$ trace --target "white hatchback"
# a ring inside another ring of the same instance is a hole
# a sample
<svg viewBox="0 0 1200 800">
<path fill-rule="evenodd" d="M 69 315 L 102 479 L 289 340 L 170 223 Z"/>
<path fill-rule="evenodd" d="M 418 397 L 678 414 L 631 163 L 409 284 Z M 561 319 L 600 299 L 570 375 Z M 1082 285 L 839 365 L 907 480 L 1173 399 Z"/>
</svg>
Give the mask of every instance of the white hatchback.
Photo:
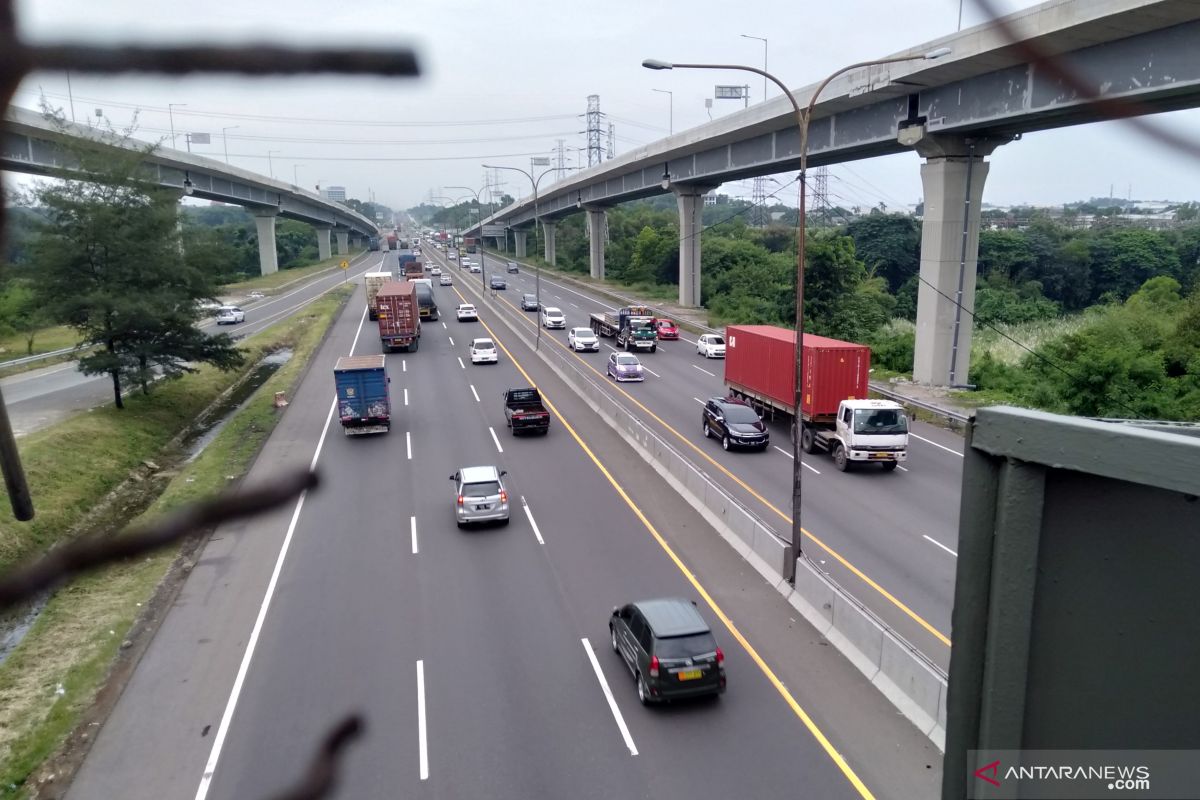
<svg viewBox="0 0 1200 800">
<path fill-rule="evenodd" d="M 697 343 L 698 353 L 703 355 L 707 358 L 725 358 L 725 342 L 722 336 L 715 334 L 704 334 L 699 337 Z"/>
<path fill-rule="evenodd" d="M 471 361 L 472 364 L 491 363 L 498 363 L 498 352 L 495 344 L 491 339 L 485 338 L 479 338 L 472 341 L 469 348 Z"/>
</svg>

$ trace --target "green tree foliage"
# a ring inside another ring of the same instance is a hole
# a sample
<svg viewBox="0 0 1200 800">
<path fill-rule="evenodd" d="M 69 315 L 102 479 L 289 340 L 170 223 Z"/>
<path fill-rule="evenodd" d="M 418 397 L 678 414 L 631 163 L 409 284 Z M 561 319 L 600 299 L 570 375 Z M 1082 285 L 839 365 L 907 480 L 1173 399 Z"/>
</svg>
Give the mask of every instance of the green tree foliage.
<svg viewBox="0 0 1200 800">
<path fill-rule="evenodd" d="M 1111 228 L 1102 230 L 1091 242 L 1092 302 L 1099 302 L 1107 299 L 1121 301 L 1127 298 L 1146 281 L 1157 275 L 1180 276 L 1179 254 L 1171 247 L 1167 238 L 1156 232 L 1133 228 Z"/>
<path fill-rule="evenodd" d="M 915 219 L 906 215 L 896 214 L 873 214 L 853 220 L 845 228 L 846 235 L 852 239 L 859 259 L 870 269 L 886 280 L 889 291 L 896 292 L 919 271 L 920 255 L 920 229 Z"/>
<path fill-rule="evenodd" d="M 115 404 L 122 409 L 122 385 L 132 381 L 147 393 L 156 374 L 169 378 L 194 370 L 193 364 L 208 363 L 224 369 L 238 365 L 243 358 L 226 334 L 207 336 L 196 326 L 202 314 L 197 304 L 217 293 L 214 278 L 181 255 L 176 194 L 142 178 L 142 163 L 149 150 L 136 147 L 126 132 L 127 155 L 118 156 L 81 147 L 73 154 L 80 167 L 61 181 L 41 184 L 34 192 L 42 217 L 32 248 L 36 296 L 50 318 L 77 329 L 82 344 L 96 346 L 95 352 L 80 359 L 80 369 L 87 374 L 108 374 L 112 380 Z"/>
<path fill-rule="evenodd" d="M 1052 319 L 1060 314 L 1060 306 L 1042 295 L 1038 282 L 1030 281 L 1018 286 L 1001 275 L 992 275 L 984 279 L 976 288 L 974 311 L 976 321 L 987 324 L 1017 324 L 1043 319 Z"/>
</svg>

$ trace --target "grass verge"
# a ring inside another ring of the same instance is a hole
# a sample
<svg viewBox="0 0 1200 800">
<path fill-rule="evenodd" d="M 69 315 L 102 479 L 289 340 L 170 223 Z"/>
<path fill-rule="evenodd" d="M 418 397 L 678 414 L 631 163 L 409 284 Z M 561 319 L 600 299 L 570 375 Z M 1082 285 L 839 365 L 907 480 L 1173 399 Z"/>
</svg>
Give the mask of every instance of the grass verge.
<svg viewBox="0 0 1200 800">
<path fill-rule="evenodd" d="M 107 410 L 81 415 L 23 440 L 22 451 L 40 513 L 34 525 L 21 526 L 5 519 L 0 527 L 0 569 L 41 551 L 70 531 L 77 532 L 87 513 L 143 461 L 152 457 L 164 462 L 182 460 L 180 451 L 163 452 L 197 415 L 258 362 L 264 354 L 287 346 L 294 350 L 293 358 L 272 375 L 199 456 L 166 481 L 133 481 L 150 485 L 139 520 L 149 519 L 228 486 L 228 476 L 242 476 L 274 426 L 278 415 L 270 400 L 275 391 L 291 391 L 353 287 L 338 288 L 287 322 L 246 339 L 247 366 L 241 374 L 224 374 L 207 369 L 160 388 L 148 397 L 130 397 L 125 413 Z M 42 781 L 32 777 L 61 747 L 97 696 L 135 625 L 184 545 L 170 548 L 145 559 L 123 563 L 82 578 L 57 591 L 25 638 L 0 667 L 0 797 L 31 797 Z M 126 506 L 115 502 L 112 515 L 90 520 L 88 527 L 112 531 L 130 522 L 131 513 L 117 519 Z"/>
<path fill-rule="evenodd" d="M 360 256 L 364 251 L 357 251 L 344 256 L 338 255 L 311 265 L 280 270 L 269 275 L 258 276 L 221 287 L 221 294 L 234 294 L 256 290 L 278 289 L 289 283 L 311 278 L 340 264 L 343 259 L 350 261 Z"/>
<path fill-rule="evenodd" d="M 27 345 L 27 338 L 25 334 L 18 332 L 8 336 L 0 337 L 0 362 L 48 352 L 77 345 L 79 340 L 77 332 L 66 326 L 54 326 L 36 330 L 31 353 Z"/>
</svg>

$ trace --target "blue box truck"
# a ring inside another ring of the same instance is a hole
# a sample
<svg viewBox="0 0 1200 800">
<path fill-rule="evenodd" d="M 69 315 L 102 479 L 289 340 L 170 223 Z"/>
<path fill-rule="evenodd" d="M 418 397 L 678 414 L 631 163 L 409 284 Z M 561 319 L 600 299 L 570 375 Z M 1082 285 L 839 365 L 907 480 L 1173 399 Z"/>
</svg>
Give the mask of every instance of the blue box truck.
<svg viewBox="0 0 1200 800">
<path fill-rule="evenodd" d="M 340 421 L 347 436 L 373 433 L 386 433 L 390 428 L 390 415 L 389 380 L 386 371 L 384 354 L 364 356 L 343 356 L 338 359 L 334 372 Z"/>
</svg>

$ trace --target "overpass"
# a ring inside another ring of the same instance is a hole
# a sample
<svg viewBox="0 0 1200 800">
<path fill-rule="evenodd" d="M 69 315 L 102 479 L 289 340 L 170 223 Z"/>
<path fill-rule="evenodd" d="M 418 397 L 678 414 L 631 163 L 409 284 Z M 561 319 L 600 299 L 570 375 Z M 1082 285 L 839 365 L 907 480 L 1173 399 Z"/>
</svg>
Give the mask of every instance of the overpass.
<svg viewBox="0 0 1200 800">
<path fill-rule="evenodd" d="M 810 123 L 808 165 L 817 166 L 910 151 L 923 158 L 924 210 L 914 379 L 941 385 L 965 383 L 969 367 L 981 199 L 992 150 L 1029 132 L 1107 119 L 1113 112 L 1091 102 L 1092 97 L 1128 101 L 1131 115 L 1161 112 L 1200 106 L 1200 61 L 1193 52 L 1200 35 L 1200 4 L 1187 0 L 1054 0 L 991 22 L 897 53 L 916 56 L 946 46 L 952 53 L 944 58 L 873 67 L 845 73 L 824 89 Z M 545 229 L 545 259 L 554 264 L 556 220 L 580 210 L 589 213 L 591 276 L 604 276 L 605 209 L 615 204 L 669 192 L 677 195 L 680 220 L 680 304 L 693 307 L 701 304 L 701 213 L 704 194 L 727 181 L 800 169 L 800 137 L 791 103 L 783 96 L 649 144 L 555 183 L 539 195 L 536 210 L 530 198 L 506 207 L 482 222 L 516 229 L 517 255 L 525 254 L 525 234 L 537 218 Z M 1055 71 L 1029 57 L 1023 46 L 1032 47 L 1078 77 L 1091 92 L 1082 93 Z M 629 55 L 632 64 L 644 57 L 686 57 L 694 54 L 665 52 Z M 802 106 L 817 88 L 815 83 L 793 91 Z M 965 313 L 958 314 L 957 295 Z"/>
<path fill-rule="evenodd" d="M 336 238 L 338 254 L 348 254 L 352 238 L 378 234 L 378 229 L 373 221 L 345 206 L 293 185 L 237 168 L 213 159 L 159 146 L 144 159 L 159 185 L 179 190 L 180 194 L 243 206 L 256 218 L 261 274 L 276 272 L 278 268 L 275 240 L 275 219 L 279 216 L 308 223 L 316 227 L 320 259 L 332 257 L 331 238 Z M 5 114 L 3 137 L 0 141 L 0 170 L 55 176 L 70 172 L 71 165 L 63 141 L 90 142 L 100 147 L 130 149 L 145 143 L 124 141 L 120 136 L 73 123 L 57 121 L 40 113 L 10 105 Z"/>
</svg>

